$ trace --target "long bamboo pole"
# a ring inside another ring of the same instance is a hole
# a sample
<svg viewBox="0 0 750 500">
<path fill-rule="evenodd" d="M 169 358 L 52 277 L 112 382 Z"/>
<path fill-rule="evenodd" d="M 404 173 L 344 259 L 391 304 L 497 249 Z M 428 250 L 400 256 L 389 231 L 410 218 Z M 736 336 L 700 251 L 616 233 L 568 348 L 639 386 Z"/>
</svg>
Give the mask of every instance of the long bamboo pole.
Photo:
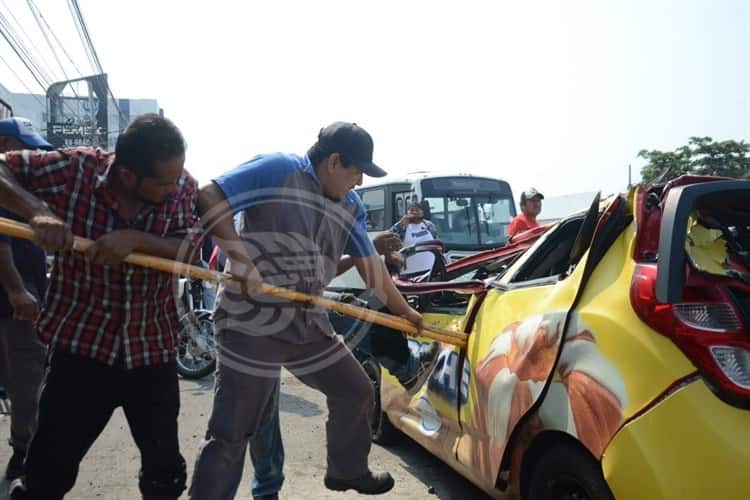
<svg viewBox="0 0 750 500">
<path fill-rule="evenodd" d="M 318 296 L 307 294 L 263 283 L 260 290 L 263 294 L 276 296 L 303 303 L 312 304 L 359 319 L 397 330 L 413 336 L 422 336 L 461 347 L 465 347 L 467 342 L 467 334 L 425 324 L 420 332 L 415 325 L 404 318 L 333 300 Z M 153 269 L 219 283 L 229 283 L 237 280 L 229 273 L 222 273 L 164 258 L 138 253 L 133 253 L 124 258 L 125 262 Z M 0 233 L 19 238 L 33 240 L 34 236 L 33 231 L 27 224 L 0 217 Z M 91 240 L 76 236 L 74 240 L 74 250 L 84 252 L 95 242 Z"/>
</svg>

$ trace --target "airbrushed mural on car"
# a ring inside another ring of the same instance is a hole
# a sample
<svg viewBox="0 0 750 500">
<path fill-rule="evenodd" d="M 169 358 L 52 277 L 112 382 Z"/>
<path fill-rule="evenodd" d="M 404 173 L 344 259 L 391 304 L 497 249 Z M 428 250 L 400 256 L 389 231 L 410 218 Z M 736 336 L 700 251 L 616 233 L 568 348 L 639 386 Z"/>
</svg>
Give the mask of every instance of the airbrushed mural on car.
<svg viewBox="0 0 750 500">
<path fill-rule="evenodd" d="M 473 399 L 476 403 L 473 408 L 473 427 L 478 434 L 487 436 L 487 440 L 475 440 L 472 455 L 474 466 L 488 481 L 496 477 L 504 451 L 512 430 L 539 397 L 547 382 L 550 371 L 554 365 L 565 320 L 565 312 L 554 312 L 539 316 L 534 316 L 508 326 L 497 336 L 479 362 L 474 372 L 477 393 Z M 615 366 L 603 356 L 597 347 L 594 335 L 577 314 L 573 313 L 567 331 L 560 359 L 552 376 L 548 391 L 539 410 L 530 417 L 528 438 L 545 429 L 561 430 L 579 439 L 596 456 L 600 456 L 606 445 L 622 423 L 622 411 L 626 404 L 625 386 Z"/>
<path fill-rule="evenodd" d="M 388 412 L 415 416 L 421 444 L 437 455 L 453 454 L 457 442 L 461 440 L 467 473 L 486 483 L 494 484 L 511 432 L 540 396 L 549 378 L 549 387 L 541 405 L 524 426 L 524 434 L 519 438 L 530 441 L 537 433 L 546 430 L 561 430 L 578 439 L 596 456 L 600 456 L 614 434 L 623 422 L 623 409 L 627 404 L 625 385 L 616 367 L 598 349 L 594 333 L 576 312 L 572 313 L 559 362 L 555 363 L 565 321 L 565 311 L 558 311 L 542 315 L 537 315 L 509 324 L 496 335 L 487 349 L 478 356 L 474 366 L 469 358 L 462 359 L 454 348 L 444 345 L 433 372 L 424 387 L 413 397 L 399 389 L 396 384 L 384 384 L 384 399 Z M 468 410 L 461 413 L 468 416 L 458 429 L 455 423 L 457 412 L 468 405 Z M 409 339 L 410 347 L 416 351 L 419 347 L 417 340 Z M 517 442 L 515 448 L 526 449 L 525 443 Z"/>
</svg>

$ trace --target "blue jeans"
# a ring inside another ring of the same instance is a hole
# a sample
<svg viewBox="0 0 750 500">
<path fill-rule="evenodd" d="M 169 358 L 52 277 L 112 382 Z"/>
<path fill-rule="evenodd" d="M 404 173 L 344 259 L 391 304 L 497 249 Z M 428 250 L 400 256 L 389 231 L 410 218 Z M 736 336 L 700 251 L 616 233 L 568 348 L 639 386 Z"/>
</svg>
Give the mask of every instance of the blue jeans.
<svg viewBox="0 0 750 500">
<path fill-rule="evenodd" d="M 284 452 L 279 417 L 280 379 L 277 379 L 274 395 L 269 402 L 264 414 L 260 428 L 249 444 L 249 451 L 254 469 L 254 475 L 251 481 L 251 492 L 253 496 L 271 495 L 280 492 L 284 479 L 283 469 L 284 459 Z"/>
</svg>

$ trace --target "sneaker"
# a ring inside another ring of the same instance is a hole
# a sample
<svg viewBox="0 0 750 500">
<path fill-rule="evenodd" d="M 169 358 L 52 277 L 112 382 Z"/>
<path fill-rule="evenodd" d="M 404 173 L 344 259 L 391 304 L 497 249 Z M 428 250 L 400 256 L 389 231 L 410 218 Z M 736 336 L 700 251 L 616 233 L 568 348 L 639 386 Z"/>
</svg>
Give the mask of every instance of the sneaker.
<svg viewBox="0 0 750 500">
<path fill-rule="evenodd" d="M 324 484 L 329 490 L 338 491 L 344 491 L 352 489 L 362 494 L 374 495 L 386 493 L 392 489 L 394 485 L 394 481 L 391 475 L 387 472 L 375 473 L 370 472 L 367 474 L 358 478 L 348 480 L 338 479 L 327 476 L 324 479 Z"/>
<path fill-rule="evenodd" d="M 279 498 L 277 493 L 273 493 L 275 494 L 262 495 L 258 496 L 253 496 L 253 500 L 278 500 L 278 498 Z"/>
<path fill-rule="evenodd" d="M 441 349 L 439 343 L 435 341 L 428 346 L 420 350 L 417 370 L 410 376 L 400 381 L 408 393 L 414 393 L 424 384 L 431 374 L 437 361 Z"/>
<path fill-rule="evenodd" d="M 28 500 L 29 497 L 25 486 L 22 478 L 18 478 L 11 483 L 8 490 L 10 500 Z"/>
<path fill-rule="evenodd" d="M 23 464 L 25 456 L 25 452 L 17 449 L 14 449 L 13 453 L 7 465 L 5 474 L 5 478 L 9 483 L 17 479 L 23 475 Z"/>
</svg>

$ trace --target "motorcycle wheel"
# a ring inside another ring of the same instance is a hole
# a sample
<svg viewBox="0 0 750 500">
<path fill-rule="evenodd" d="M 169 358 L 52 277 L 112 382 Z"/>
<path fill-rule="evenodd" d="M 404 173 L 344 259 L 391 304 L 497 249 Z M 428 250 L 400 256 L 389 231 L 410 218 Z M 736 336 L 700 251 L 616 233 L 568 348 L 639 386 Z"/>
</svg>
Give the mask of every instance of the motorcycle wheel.
<svg viewBox="0 0 750 500">
<path fill-rule="evenodd" d="M 211 311 L 194 311 L 196 312 L 184 314 L 180 320 L 178 353 L 176 363 L 178 374 L 187 379 L 200 379 L 215 371 L 216 363 L 216 347 L 213 332 L 213 319 Z"/>
</svg>

